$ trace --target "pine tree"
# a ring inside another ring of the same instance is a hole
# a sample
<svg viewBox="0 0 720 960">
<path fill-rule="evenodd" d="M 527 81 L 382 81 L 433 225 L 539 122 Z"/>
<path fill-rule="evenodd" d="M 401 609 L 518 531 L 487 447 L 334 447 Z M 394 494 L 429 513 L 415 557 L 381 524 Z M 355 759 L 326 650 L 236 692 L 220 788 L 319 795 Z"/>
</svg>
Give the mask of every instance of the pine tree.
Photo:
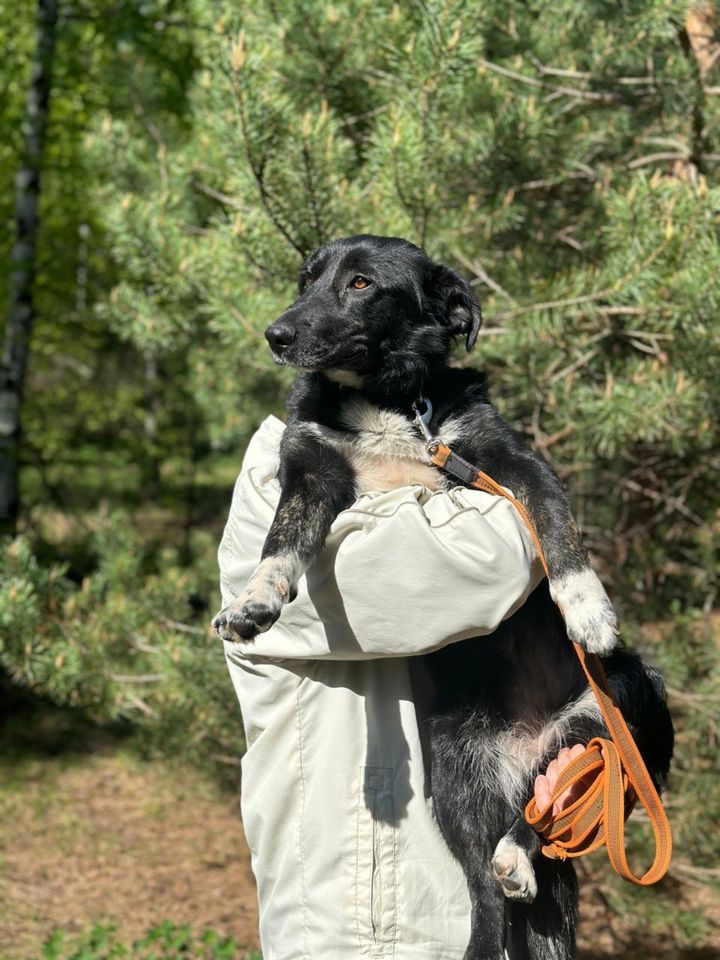
<svg viewBox="0 0 720 960">
<path fill-rule="evenodd" d="M 115 252 L 124 277 L 100 309 L 110 324 L 142 348 L 182 351 L 200 409 L 215 444 L 236 444 L 269 408 L 279 411 L 284 382 L 272 368 L 261 331 L 292 297 L 292 279 L 303 256 L 330 237 L 366 231 L 404 235 L 472 276 L 488 318 L 475 362 L 489 369 L 498 404 L 568 481 L 604 575 L 633 608 L 656 612 L 680 594 L 692 605 L 712 604 L 716 589 L 714 557 L 718 535 L 707 505 L 717 499 L 717 400 L 713 385 L 718 339 L 717 153 L 712 153 L 720 107 L 688 40 L 685 3 L 645 2 L 599 14 L 594 4 L 485 4 L 480 12 L 460 2 L 439 1 L 420 5 L 260 3 L 239 18 L 232 4 L 197 4 L 200 68 L 191 96 L 195 121 L 191 138 L 124 169 L 137 186 L 113 201 L 114 183 L 106 194 Z M 121 167 L 132 143 L 124 130 L 112 128 L 107 170 Z M 108 147 L 109 118 L 99 146 Z"/>
</svg>

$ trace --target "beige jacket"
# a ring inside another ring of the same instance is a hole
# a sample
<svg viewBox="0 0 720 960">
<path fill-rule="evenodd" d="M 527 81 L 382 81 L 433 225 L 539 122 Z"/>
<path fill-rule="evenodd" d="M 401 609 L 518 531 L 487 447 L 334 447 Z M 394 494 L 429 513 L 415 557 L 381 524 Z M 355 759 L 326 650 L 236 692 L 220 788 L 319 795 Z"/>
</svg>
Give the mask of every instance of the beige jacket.
<svg viewBox="0 0 720 960">
<path fill-rule="evenodd" d="M 301 581 L 297 598 L 284 609 L 278 623 L 248 645 L 225 644 L 226 657 L 243 716 L 248 748 L 242 762 L 242 815 L 258 889 L 263 960 L 391 960 L 460 960 L 469 938 L 469 903 L 464 877 L 439 834 L 427 794 L 420 735 L 413 699 L 409 658 L 470 636 L 486 634 L 525 601 L 542 576 L 530 538 L 509 501 L 477 491 L 430 492 L 419 486 L 364 496 L 337 517 L 321 558 Z M 244 587 L 257 562 L 278 501 L 278 446 L 285 424 L 272 416 L 263 423 L 248 447 L 219 552 L 224 605 Z"/>
</svg>

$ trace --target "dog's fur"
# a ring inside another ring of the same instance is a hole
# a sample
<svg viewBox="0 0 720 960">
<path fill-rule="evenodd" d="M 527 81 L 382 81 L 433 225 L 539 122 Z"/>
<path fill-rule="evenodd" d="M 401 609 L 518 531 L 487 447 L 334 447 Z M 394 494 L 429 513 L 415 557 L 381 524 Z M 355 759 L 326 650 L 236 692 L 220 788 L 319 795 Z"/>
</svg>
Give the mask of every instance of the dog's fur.
<svg viewBox="0 0 720 960">
<path fill-rule="evenodd" d="M 512 490 L 534 520 L 549 567 L 548 581 L 536 589 L 525 605 L 488 637 L 452 645 L 424 659 L 434 688 L 428 718 L 433 806 L 445 839 L 465 870 L 473 905 L 472 934 L 465 960 L 502 960 L 506 947 L 513 959 L 562 960 L 573 956 L 578 889 L 572 864 L 539 857 L 539 839 L 521 817 L 535 777 L 562 748 L 607 733 L 567 637 L 603 656 L 609 680 L 658 787 L 664 782 L 672 751 L 672 731 L 661 678 L 631 653 L 615 649 L 616 621 L 611 603 L 591 568 L 566 496 L 554 473 L 502 420 L 488 399 L 484 375 L 474 370 L 451 368 L 446 361 L 453 338 L 461 335 L 472 348 L 482 319 L 472 290 L 460 276 L 402 239 L 360 236 L 334 242 L 319 249 L 302 268 L 298 298 L 265 333 L 277 362 L 301 369 L 289 402 L 290 419 L 281 444 L 281 498 L 258 566 L 245 591 L 215 618 L 214 625 L 224 639 L 245 643 L 272 624 L 295 592 L 298 579 L 319 554 L 333 519 L 361 493 L 417 482 L 434 489 L 458 483 L 431 466 L 412 413 L 412 402 L 425 395 L 435 405 L 431 429 L 463 457 Z"/>
</svg>

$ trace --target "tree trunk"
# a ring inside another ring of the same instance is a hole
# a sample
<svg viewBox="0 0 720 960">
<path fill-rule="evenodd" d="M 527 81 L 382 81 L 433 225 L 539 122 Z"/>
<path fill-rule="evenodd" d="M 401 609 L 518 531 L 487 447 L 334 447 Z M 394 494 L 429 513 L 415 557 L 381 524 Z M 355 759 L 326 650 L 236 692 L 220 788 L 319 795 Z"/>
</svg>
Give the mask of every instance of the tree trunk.
<svg viewBox="0 0 720 960">
<path fill-rule="evenodd" d="M 9 305 L 3 354 L 0 363 L 0 532 L 14 533 L 19 509 L 18 480 L 18 459 L 21 429 L 21 408 L 29 342 L 33 318 L 33 288 L 35 276 L 41 165 L 47 123 L 57 19 L 57 0 L 38 0 L 37 9 L 36 45 L 23 125 L 24 149 L 22 164 L 16 179 L 15 238 L 12 250 L 9 289 Z"/>
</svg>

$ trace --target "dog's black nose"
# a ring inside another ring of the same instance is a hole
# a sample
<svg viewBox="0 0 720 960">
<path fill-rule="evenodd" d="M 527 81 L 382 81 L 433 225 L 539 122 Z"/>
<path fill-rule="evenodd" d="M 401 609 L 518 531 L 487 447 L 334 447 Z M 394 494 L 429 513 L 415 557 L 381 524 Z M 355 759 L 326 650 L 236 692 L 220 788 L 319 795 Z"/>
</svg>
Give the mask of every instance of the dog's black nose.
<svg viewBox="0 0 720 960">
<path fill-rule="evenodd" d="M 277 322 L 268 327 L 264 335 L 273 349 L 284 348 L 292 344 L 296 338 L 297 334 L 296 330 L 289 325 L 281 322 Z"/>
</svg>

